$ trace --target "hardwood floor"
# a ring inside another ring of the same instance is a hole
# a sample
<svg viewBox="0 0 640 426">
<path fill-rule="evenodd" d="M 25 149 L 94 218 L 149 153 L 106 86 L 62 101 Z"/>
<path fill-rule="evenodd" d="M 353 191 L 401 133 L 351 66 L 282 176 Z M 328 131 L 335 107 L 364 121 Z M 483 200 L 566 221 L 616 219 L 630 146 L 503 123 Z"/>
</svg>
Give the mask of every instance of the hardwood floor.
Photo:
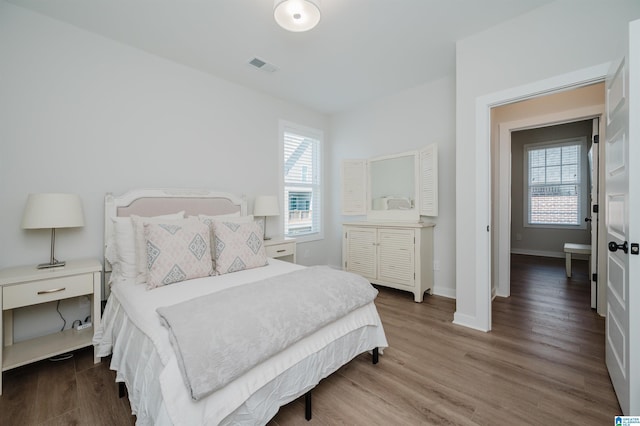
<svg viewBox="0 0 640 426">
<path fill-rule="evenodd" d="M 114 382 L 116 374 L 108 368 L 108 361 L 103 360 L 100 364 L 93 364 L 93 348 L 86 348 L 74 352 L 74 357 L 66 360 L 53 362 L 46 360 L 8 371 L 3 374 L 3 393 L 0 399 L 0 425 L 40 425 L 44 426 L 81 425 L 131 425 L 135 423 L 127 398 L 118 399 L 117 388 Z"/>
<path fill-rule="evenodd" d="M 390 346 L 375 366 L 370 364 L 370 356 L 362 355 L 319 384 L 313 392 L 313 424 L 323 425 L 344 424 L 369 424 L 544 425 L 559 424 L 604 425 L 613 423 L 613 418 L 620 410 L 604 362 L 604 320 L 589 308 L 590 297 L 586 261 L 574 261 L 573 278 L 566 279 L 563 259 L 514 256 L 512 260 L 511 298 L 496 298 L 492 308 L 493 330 L 488 334 L 451 324 L 456 301 L 435 296 L 427 297 L 422 304 L 413 303 L 410 294 L 381 288 L 377 303 Z M 305 425 L 303 400 L 298 400 L 282 408 L 271 424 L 276 425 Z"/>
<path fill-rule="evenodd" d="M 497 298 L 493 304 L 493 330 L 487 334 L 451 324 L 456 301 L 436 296 L 427 296 L 422 304 L 413 303 L 411 294 L 382 288 L 376 302 L 390 343 L 377 365 L 371 365 L 371 355 L 363 354 L 320 383 L 313 392 L 313 420 L 304 421 L 304 401 L 300 399 L 284 406 L 271 422 L 271 426 L 356 424 L 405 425 L 452 424 L 459 425 L 568 424 L 591 425 L 612 424 L 613 417 L 620 412 L 604 363 L 604 320 L 589 308 L 589 287 L 586 261 L 574 261 L 574 276 L 568 280 L 564 274 L 564 260 L 514 255 L 512 265 L 512 297 L 505 299 Z M 130 425 L 134 423 L 127 400 L 118 398 L 114 372 L 109 371 L 107 362 L 93 366 L 90 349 L 77 352 L 73 359 L 55 363 L 45 361 L 4 373 L 4 393 L 0 398 L 0 425 Z"/>
</svg>

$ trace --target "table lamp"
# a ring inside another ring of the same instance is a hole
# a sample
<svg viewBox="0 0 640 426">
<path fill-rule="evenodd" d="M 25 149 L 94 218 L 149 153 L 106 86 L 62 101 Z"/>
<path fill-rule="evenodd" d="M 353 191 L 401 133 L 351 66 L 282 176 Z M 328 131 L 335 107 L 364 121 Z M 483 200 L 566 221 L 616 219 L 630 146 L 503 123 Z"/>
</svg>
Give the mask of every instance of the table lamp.
<svg viewBox="0 0 640 426">
<path fill-rule="evenodd" d="M 279 216 L 279 211 L 278 198 L 275 196 L 259 196 L 255 198 L 254 207 L 254 216 L 260 216 L 264 217 L 263 239 L 266 240 L 271 239 L 266 237 L 266 216 Z"/>
<path fill-rule="evenodd" d="M 64 266 L 66 262 L 56 260 L 54 255 L 55 243 L 55 232 L 57 228 L 63 228 L 80 227 L 84 226 L 84 222 L 82 205 L 80 197 L 75 194 L 53 193 L 41 193 L 37 194 L 29 194 L 26 205 L 22 221 L 22 229 L 51 229 L 51 243 L 50 262 L 38 265 L 38 269 L 58 267 Z"/>
</svg>

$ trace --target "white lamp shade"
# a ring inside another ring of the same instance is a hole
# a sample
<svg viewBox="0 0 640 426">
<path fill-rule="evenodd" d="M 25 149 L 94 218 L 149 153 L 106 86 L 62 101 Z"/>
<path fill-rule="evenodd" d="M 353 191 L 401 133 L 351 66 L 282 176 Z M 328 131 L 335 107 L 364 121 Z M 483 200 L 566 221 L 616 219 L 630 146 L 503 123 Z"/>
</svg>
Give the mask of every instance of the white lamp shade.
<svg viewBox="0 0 640 426">
<path fill-rule="evenodd" d="M 279 211 L 278 198 L 275 196 L 259 196 L 255 198 L 254 207 L 254 216 L 277 216 L 281 213 Z"/>
<path fill-rule="evenodd" d="M 307 31 L 313 28 L 319 23 L 321 15 L 319 4 L 319 0 L 275 0 L 274 7 L 274 17 L 277 23 L 283 28 L 289 31 L 296 32 L 300 32 Z"/>
<path fill-rule="evenodd" d="M 23 217 L 22 224 L 23 229 L 64 228 L 84 226 L 84 221 L 82 203 L 80 197 L 75 194 L 53 193 L 40 193 L 38 194 L 30 194 L 28 197 Z"/>
</svg>

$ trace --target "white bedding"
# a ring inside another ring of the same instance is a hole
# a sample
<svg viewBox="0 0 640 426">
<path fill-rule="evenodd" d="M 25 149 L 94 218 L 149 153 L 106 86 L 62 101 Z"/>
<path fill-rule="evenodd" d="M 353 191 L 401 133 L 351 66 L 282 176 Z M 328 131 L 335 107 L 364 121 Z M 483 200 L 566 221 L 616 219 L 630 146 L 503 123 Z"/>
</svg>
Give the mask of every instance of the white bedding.
<svg viewBox="0 0 640 426">
<path fill-rule="evenodd" d="M 113 283 L 101 326 L 93 338 L 100 357 L 112 354 L 111 368 L 117 371 L 117 380 L 126 382 L 133 412 L 137 415 L 138 424 L 171 424 L 180 425 L 209 424 L 263 424 L 277 412 L 278 407 L 298 397 L 358 354 L 376 347 L 384 348 L 388 345 L 375 305 L 371 303 L 334 322 L 252 369 L 220 390 L 197 402 L 191 399 L 182 378 L 166 329 L 160 323 L 156 308 L 173 304 L 202 295 L 302 268 L 290 263 L 270 259 L 268 266 L 225 275 L 191 280 L 147 291 L 145 286 L 126 281 Z"/>
</svg>

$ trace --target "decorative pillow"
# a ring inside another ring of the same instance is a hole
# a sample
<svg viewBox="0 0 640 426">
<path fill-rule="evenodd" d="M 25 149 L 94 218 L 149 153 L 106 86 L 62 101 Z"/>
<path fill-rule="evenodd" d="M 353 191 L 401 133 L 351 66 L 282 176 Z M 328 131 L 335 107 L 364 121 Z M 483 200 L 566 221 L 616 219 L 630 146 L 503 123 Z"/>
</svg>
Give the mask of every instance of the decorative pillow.
<svg viewBox="0 0 640 426">
<path fill-rule="evenodd" d="M 210 245 L 210 232 L 209 227 L 196 219 L 178 221 L 173 221 L 162 223 L 145 223 L 144 228 L 145 238 L 147 249 L 147 260 L 146 264 L 148 271 L 147 288 L 150 289 L 186 280 L 208 276 L 213 274 Z"/>
<path fill-rule="evenodd" d="M 146 282 L 148 273 L 147 266 L 147 251 L 145 237 L 144 225 L 151 223 L 163 223 L 169 220 L 180 220 L 184 219 L 184 211 L 173 214 L 150 217 L 142 217 L 134 215 L 131 215 L 131 221 L 133 225 L 135 254 L 136 276 L 136 284 L 142 284 Z"/>
<path fill-rule="evenodd" d="M 198 215 L 198 219 L 209 226 L 211 231 L 211 242 L 215 241 L 213 231 L 213 223 L 216 222 L 243 223 L 249 223 L 254 221 L 254 216 L 252 215 L 240 216 L 240 212 L 236 213 L 221 215 L 212 216 L 208 215 Z M 216 268 L 215 243 L 211 245 L 211 256 L 213 260 L 213 265 L 214 271 Z"/>
<path fill-rule="evenodd" d="M 224 222 L 214 221 L 213 226 L 215 253 L 215 269 L 218 274 L 225 274 L 267 265 L 267 258 L 262 236 L 261 228 L 255 222 L 241 223 Z"/>
</svg>

